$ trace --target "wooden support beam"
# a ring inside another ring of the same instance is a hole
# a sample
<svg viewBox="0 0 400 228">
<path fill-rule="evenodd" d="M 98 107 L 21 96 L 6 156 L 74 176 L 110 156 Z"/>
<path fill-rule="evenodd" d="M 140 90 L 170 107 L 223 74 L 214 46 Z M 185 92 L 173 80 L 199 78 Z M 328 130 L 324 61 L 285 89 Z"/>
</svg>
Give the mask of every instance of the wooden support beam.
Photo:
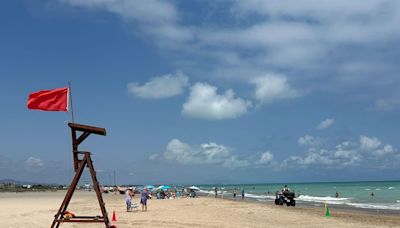
<svg viewBox="0 0 400 228">
<path fill-rule="evenodd" d="M 76 142 L 77 146 L 83 142 L 91 133 L 89 132 L 85 132 L 81 134 L 77 140 L 76 138 Z"/>
</svg>

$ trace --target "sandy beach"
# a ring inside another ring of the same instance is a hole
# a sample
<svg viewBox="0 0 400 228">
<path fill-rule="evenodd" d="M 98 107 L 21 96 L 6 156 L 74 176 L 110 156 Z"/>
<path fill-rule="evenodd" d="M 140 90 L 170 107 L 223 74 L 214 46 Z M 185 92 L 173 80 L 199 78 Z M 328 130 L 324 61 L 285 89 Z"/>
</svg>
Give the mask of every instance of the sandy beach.
<svg viewBox="0 0 400 228">
<path fill-rule="evenodd" d="M 126 212 L 123 195 L 105 194 L 106 206 L 111 219 L 112 211 L 116 210 L 117 220 L 116 227 L 400 227 L 400 217 L 393 215 L 381 215 L 358 211 L 341 211 L 331 210 L 331 218 L 324 217 L 324 208 L 307 208 L 299 206 L 294 207 L 276 206 L 271 203 L 260 203 L 237 200 L 224 200 L 211 197 L 201 197 L 193 199 L 153 200 L 149 200 L 149 207 L 147 212 L 136 211 Z M 65 194 L 64 190 L 56 192 L 24 193 L 0 193 L 0 227 L 49 227 L 56 212 Z M 68 209 L 80 215 L 97 215 L 100 213 L 94 192 L 77 191 Z M 98 224 L 62 224 L 62 227 L 104 227 Z M 137 195 L 132 201 L 139 204 L 139 199 Z"/>
</svg>

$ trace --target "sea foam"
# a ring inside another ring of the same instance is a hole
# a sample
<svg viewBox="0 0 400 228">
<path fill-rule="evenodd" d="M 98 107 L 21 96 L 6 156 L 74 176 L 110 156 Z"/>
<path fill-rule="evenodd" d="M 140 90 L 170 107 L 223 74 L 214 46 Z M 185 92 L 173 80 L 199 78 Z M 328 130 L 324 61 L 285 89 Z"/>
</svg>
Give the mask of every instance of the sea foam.
<svg viewBox="0 0 400 228">
<path fill-rule="evenodd" d="M 358 203 L 346 203 L 347 205 L 359 208 L 372 209 L 392 210 L 400 210 L 400 204 L 376 204 Z"/>
<path fill-rule="evenodd" d="M 271 200 L 275 200 L 275 196 L 267 195 L 257 195 L 249 193 L 245 193 L 245 197 L 257 199 Z"/>
<path fill-rule="evenodd" d="M 327 203 L 330 204 L 345 204 L 349 202 L 351 198 L 337 198 L 328 196 L 324 197 L 313 196 L 305 195 L 301 195 L 297 198 L 296 198 L 297 200 L 309 202 Z"/>
</svg>

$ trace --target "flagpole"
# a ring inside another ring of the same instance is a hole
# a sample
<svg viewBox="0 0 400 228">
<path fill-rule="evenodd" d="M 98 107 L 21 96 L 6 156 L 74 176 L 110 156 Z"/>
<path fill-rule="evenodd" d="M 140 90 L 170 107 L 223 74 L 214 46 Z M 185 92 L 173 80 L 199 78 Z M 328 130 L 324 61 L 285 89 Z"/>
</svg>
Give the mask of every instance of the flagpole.
<svg viewBox="0 0 400 228">
<path fill-rule="evenodd" d="M 73 104 L 72 97 L 71 84 L 72 83 L 68 82 L 69 94 L 69 98 L 71 106 L 70 104 L 71 109 L 72 121 L 72 123 L 76 122 L 74 121 L 74 117 Z"/>
</svg>

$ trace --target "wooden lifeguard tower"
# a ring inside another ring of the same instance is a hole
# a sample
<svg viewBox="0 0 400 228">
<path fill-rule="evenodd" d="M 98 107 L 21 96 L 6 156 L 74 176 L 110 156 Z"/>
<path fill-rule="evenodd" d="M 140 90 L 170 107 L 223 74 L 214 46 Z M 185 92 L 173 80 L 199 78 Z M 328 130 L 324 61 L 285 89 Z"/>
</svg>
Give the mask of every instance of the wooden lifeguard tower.
<svg viewBox="0 0 400 228">
<path fill-rule="evenodd" d="M 68 123 L 68 125 L 71 129 L 72 141 L 73 155 L 75 175 L 72 181 L 65 197 L 52 223 L 51 228 L 59 227 L 61 223 L 104 223 L 106 228 L 114 227 L 109 222 L 108 216 L 102 196 L 96 174 L 91 157 L 91 153 L 87 151 L 79 151 L 78 146 L 91 134 L 103 135 L 104 137 L 106 134 L 106 129 L 97 127 L 73 123 Z M 64 216 L 70 201 L 76 188 L 85 167 L 88 167 L 93 183 L 93 187 L 96 193 L 98 201 L 102 215 L 94 216 L 74 216 L 71 218 L 67 218 Z M 78 137 L 78 132 L 83 132 L 79 135 Z"/>
</svg>

